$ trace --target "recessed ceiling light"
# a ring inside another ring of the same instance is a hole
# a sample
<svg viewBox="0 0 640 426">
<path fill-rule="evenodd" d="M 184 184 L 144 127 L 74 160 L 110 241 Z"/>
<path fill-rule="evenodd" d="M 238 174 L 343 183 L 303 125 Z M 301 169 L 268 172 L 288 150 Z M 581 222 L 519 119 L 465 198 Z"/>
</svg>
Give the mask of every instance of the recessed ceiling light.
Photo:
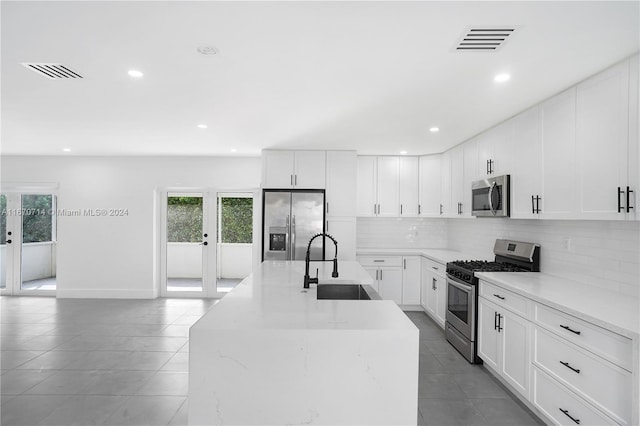
<svg viewBox="0 0 640 426">
<path fill-rule="evenodd" d="M 139 78 L 143 77 L 144 75 L 141 71 L 135 70 L 129 70 L 128 73 L 128 75 L 132 77 Z"/>
<path fill-rule="evenodd" d="M 197 47 L 198 54 L 199 53 L 208 56 L 215 55 L 219 53 L 218 49 L 216 47 L 209 45 L 201 45 Z"/>
<path fill-rule="evenodd" d="M 510 75 L 506 73 L 502 73 L 495 76 L 494 81 L 500 83 L 508 81 L 510 79 Z"/>
<path fill-rule="evenodd" d="M 237 151 L 237 149 L 231 149 L 232 154 L 233 153 L 236 153 Z"/>
<path fill-rule="evenodd" d="M 407 151 L 405 150 L 401 151 L 400 152 L 401 155 L 406 155 L 407 153 Z"/>
<path fill-rule="evenodd" d="M 436 133 L 439 132 L 440 129 L 437 127 L 432 127 L 428 130 L 432 133 Z"/>
<path fill-rule="evenodd" d="M 205 129 L 209 127 L 205 124 L 198 124 L 197 127 L 201 129 Z"/>
<path fill-rule="evenodd" d="M 71 152 L 71 149 L 69 148 L 63 148 L 62 151 L 65 152 Z"/>
</svg>

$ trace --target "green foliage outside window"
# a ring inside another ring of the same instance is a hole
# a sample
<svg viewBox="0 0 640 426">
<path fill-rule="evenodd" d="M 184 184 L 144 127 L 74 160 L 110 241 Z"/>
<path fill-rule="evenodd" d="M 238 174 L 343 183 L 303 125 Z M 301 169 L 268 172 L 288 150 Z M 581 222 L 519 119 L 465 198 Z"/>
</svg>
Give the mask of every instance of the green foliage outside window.
<svg viewBox="0 0 640 426">
<path fill-rule="evenodd" d="M 202 197 L 168 197 L 167 224 L 168 242 L 201 242 L 203 237 L 202 233 L 203 213 Z"/>
<path fill-rule="evenodd" d="M 52 241 L 52 229 L 53 199 L 53 195 L 36 195 L 26 194 L 22 196 L 23 243 L 40 242 L 45 242 Z"/>
<path fill-rule="evenodd" d="M 222 243 L 245 243 L 252 244 L 253 210 L 253 198 L 234 198 L 222 197 L 221 199 L 221 229 Z"/>
</svg>

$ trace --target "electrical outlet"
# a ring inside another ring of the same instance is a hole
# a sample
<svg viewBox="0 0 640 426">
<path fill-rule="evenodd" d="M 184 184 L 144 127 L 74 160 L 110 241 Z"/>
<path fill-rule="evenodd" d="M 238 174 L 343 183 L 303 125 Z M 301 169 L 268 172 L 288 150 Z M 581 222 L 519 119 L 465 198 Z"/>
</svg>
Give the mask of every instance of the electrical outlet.
<svg viewBox="0 0 640 426">
<path fill-rule="evenodd" d="M 572 240 L 569 238 L 563 238 L 562 243 L 562 248 L 566 250 L 567 251 L 571 252 L 573 251 L 573 247 Z"/>
</svg>

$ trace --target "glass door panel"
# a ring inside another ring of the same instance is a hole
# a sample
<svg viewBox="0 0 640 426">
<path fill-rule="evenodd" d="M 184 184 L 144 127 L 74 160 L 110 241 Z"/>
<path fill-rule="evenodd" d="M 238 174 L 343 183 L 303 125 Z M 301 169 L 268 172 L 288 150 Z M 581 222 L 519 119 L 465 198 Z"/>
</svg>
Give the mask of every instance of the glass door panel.
<svg viewBox="0 0 640 426">
<path fill-rule="evenodd" d="M 166 260 L 166 287 L 167 293 L 189 292 L 200 293 L 204 291 L 203 278 L 203 261 L 206 257 L 207 235 L 204 231 L 203 220 L 203 202 L 204 198 L 202 193 L 168 193 L 167 199 Z"/>
<path fill-rule="evenodd" d="M 21 194 L 21 225 L 22 231 L 20 289 L 26 292 L 39 291 L 56 291 L 56 234 L 55 197 L 50 194 Z"/>
<path fill-rule="evenodd" d="M 225 293 L 231 291 L 235 286 L 252 272 L 253 258 L 253 193 L 248 191 L 243 193 L 218 193 L 217 198 L 217 273 L 217 293 Z"/>
</svg>

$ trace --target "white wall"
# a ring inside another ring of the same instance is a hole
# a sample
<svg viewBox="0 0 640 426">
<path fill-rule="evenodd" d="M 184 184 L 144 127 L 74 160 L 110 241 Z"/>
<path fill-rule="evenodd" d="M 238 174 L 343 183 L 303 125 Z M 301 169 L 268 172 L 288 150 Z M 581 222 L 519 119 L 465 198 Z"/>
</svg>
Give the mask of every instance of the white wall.
<svg viewBox="0 0 640 426">
<path fill-rule="evenodd" d="M 42 157 L 2 156 L 1 161 L 1 180 L 3 185 L 10 183 L 58 183 L 58 209 L 128 209 L 128 215 L 118 217 L 58 216 L 57 279 L 57 297 L 89 297 L 150 298 L 158 295 L 156 252 L 158 245 L 156 239 L 157 201 L 155 195 L 156 188 L 169 187 L 208 187 L 228 190 L 260 187 L 261 158 L 200 157 Z"/>
<path fill-rule="evenodd" d="M 640 222 L 608 221 L 579 221 L 525 220 L 500 218 L 453 219 L 407 219 L 357 218 L 357 248 L 448 248 L 462 251 L 478 258 L 492 258 L 495 239 L 502 238 L 541 244 L 541 271 L 550 274 L 605 288 L 627 295 L 640 296 Z"/>
<path fill-rule="evenodd" d="M 411 218 L 369 218 L 357 217 L 357 248 L 440 248 L 447 247 L 447 222 L 441 219 Z"/>
</svg>

